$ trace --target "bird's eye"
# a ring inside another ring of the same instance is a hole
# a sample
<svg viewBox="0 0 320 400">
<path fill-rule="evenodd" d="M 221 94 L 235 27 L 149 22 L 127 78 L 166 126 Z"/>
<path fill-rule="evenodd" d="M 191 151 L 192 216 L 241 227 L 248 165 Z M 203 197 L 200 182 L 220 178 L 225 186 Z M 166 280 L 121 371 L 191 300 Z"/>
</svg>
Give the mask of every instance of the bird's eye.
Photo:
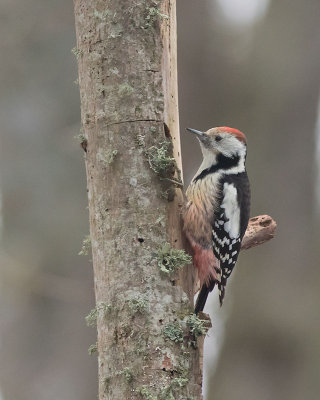
<svg viewBox="0 0 320 400">
<path fill-rule="evenodd" d="M 220 136 L 215 136 L 215 141 L 218 142 L 222 140 L 222 137 Z"/>
</svg>

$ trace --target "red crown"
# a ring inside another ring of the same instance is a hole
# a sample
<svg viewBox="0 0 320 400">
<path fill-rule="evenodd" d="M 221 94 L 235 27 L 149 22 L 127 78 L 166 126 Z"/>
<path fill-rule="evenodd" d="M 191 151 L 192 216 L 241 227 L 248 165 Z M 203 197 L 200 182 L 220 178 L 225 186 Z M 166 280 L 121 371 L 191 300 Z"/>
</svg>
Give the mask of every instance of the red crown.
<svg viewBox="0 0 320 400">
<path fill-rule="evenodd" d="M 228 127 L 218 127 L 218 129 L 219 131 L 229 133 L 233 135 L 240 141 L 246 144 L 247 142 L 245 134 L 242 132 L 240 130 Z"/>
</svg>

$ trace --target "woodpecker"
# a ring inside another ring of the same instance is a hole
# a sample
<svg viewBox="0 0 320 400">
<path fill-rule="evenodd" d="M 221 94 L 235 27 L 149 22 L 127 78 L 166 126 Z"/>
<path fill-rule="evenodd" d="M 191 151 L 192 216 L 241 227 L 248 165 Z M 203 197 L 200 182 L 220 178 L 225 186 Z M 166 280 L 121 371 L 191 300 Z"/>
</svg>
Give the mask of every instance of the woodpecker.
<svg viewBox="0 0 320 400">
<path fill-rule="evenodd" d="M 195 308 L 196 314 L 204 308 L 208 295 L 218 284 L 220 305 L 222 305 L 227 281 L 236 263 L 240 251 L 242 239 L 245 233 L 248 224 L 250 208 L 250 187 L 245 165 L 247 148 L 245 135 L 239 130 L 227 127 L 216 127 L 204 132 L 189 128 L 187 130 L 195 134 L 199 141 L 203 156 L 203 160 L 198 170 L 186 191 L 187 200 L 183 212 L 184 231 L 192 249 L 193 255 L 193 264 L 197 268 L 201 286 Z"/>
</svg>

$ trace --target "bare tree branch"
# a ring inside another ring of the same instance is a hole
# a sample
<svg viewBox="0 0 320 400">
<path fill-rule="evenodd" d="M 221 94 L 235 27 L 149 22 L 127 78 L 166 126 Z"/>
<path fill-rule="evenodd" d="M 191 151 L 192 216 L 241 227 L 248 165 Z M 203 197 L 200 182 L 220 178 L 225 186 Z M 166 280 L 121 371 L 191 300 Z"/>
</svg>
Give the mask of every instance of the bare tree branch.
<svg viewBox="0 0 320 400">
<path fill-rule="evenodd" d="M 248 227 L 244 236 L 241 249 L 244 250 L 260 245 L 268 241 L 273 238 L 275 234 L 275 230 L 277 226 L 276 222 L 270 216 L 266 215 L 261 215 L 251 218 L 249 221 Z"/>
</svg>

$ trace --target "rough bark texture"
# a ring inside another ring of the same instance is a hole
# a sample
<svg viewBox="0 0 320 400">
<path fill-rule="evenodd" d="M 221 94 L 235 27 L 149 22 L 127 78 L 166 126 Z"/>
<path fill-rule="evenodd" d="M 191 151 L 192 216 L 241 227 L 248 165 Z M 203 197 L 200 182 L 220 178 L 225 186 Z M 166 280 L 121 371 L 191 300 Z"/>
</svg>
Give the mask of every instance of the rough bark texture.
<svg viewBox="0 0 320 400">
<path fill-rule="evenodd" d="M 253 247 L 257 246 L 266 242 L 273 238 L 275 234 L 275 230 L 277 226 L 276 222 L 268 215 L 262 215 L 250 218 L 247 230 L 243 239 L 241 248 L 242 250 L 249 249 Z"/>
<path fill-rule="evenodd" d="M 181 167 L 178 128 L 176 65 L 175 1 L 129 0 L 74 0 L 77 38 L 76 54 L 78 58 L 83 134 L 82 140 L 85 144 L 91 236 L 97 309 L 99 381 L 99 399 L 106 399 L 201 399 L 201 384 L 198 351 L 191 343 L 194 338 L 185 318 L 192 312 L 192 278 L 185 286 L 190 289 L 187 295 L 172 275 L 161 273 L 157 256 L 159 250 L 168 241 L 175 247 L 183 246 L 178 218 L 183 196 L 172 181 L 178 179 L 179 171 L 171 164 L 164 169 L 159 154 L 167 148 L 164 140 L 172 141 L 177 165 Z"/>
</svg>

